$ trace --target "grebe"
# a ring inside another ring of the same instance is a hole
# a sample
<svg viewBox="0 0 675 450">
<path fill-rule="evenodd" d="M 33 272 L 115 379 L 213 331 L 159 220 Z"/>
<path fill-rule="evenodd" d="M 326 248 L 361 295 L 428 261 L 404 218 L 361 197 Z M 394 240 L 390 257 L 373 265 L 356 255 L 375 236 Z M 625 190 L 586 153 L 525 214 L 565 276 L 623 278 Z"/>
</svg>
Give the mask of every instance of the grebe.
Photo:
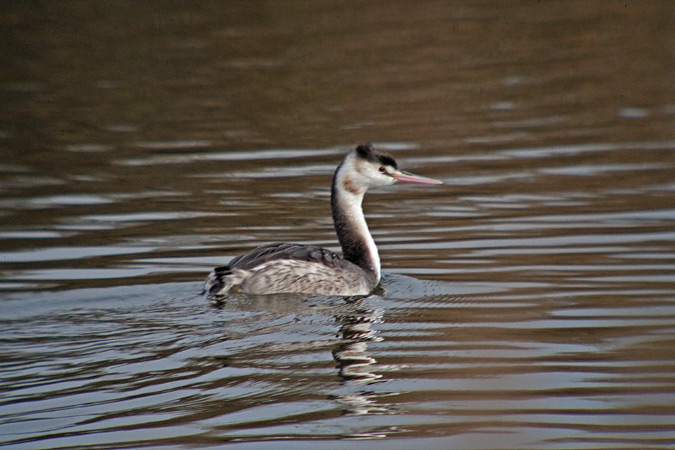
<svg viewBox="0 0 675 450">
<path fill-rule="evenodd" d="M 441 181 L 398 170 L 395 160 L 389 156 L 376 153 L 370 145 L 360 145 L 347 154 L 335 171 L 332 183 L 331 198 L 332 213 L 336 232 L 343 251 L 342 257 L 326 249 L 310 245 L 282 243 L 264 245 L 241 255 L 232 260 L 229 265 L 215 268 L 205 282 L 204 291 L 212 298 L 223 296 L 235 288 L 249 294 L 295 293 L 345 296 L 368 295 L 380 281 L 380 261 L 377 248 L 369 230 L 362 211 L 362 200 L 368 188 L 390 185 L 397 181 L 421 184 L 442 184 Z"/>
</svg>

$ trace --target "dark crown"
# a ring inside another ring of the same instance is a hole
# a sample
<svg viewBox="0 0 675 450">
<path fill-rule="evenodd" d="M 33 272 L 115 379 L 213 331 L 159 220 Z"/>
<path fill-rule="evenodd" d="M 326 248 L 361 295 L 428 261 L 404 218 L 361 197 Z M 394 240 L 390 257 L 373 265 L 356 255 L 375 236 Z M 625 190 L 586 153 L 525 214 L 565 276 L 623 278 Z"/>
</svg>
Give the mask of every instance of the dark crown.
<svg viewBox="0 0 675 450">
<path fill-rule="evenodd" d="M 391 166 L 395 169 L 397 168 L 397 164 L 395 160 L 388 155 L 379 154 L 374 151 L 372 144 L 362 144 L 357 146 L 355 150 L 358 156 L 363 159 L 370 162 Z"/>
</svg>

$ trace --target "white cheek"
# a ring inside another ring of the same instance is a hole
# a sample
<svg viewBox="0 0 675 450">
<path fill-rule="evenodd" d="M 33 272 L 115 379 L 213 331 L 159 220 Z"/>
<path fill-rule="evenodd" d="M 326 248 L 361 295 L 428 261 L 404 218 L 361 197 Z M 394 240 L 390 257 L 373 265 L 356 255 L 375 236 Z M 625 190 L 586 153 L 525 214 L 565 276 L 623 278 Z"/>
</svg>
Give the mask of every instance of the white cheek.
<svg viewBox="0 0 675 450">
<path fill-rule="evenodd" d="M 378 166 L 366 163 L 356 162 L 355 168 L 358 174 L 358 178 L 364 187 L 380 187 L 393 184 L 395 181 L 391 176 L 385 173 L 381 173 Z"/>
<path fill-rule="evenodd" d="M 392 184 L 396 181 L 395 180 L 391 175 L 380 173 L 378 172 L 377 176 L 375 181 L 377 186 L 387 186 Z"/>
</svg>

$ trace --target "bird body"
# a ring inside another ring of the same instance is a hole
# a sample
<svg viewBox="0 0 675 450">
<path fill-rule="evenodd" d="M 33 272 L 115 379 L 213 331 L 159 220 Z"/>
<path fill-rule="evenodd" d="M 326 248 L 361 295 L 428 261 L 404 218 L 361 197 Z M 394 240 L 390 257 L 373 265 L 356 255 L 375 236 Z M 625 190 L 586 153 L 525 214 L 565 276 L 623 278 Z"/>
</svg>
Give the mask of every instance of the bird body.
<svg viewBox="0 0 675 450">
<path fill-rule="evenodd" d="M 334 174 L 331 192 L 331 204 L 336 232 L 343 251 L 343 256 L 316 246 L 297 244 L 277 243 L 260 246 L 232 260 L 229 265 L 214 269 L 207 279 L 204 289 L 210 297 L 223 296 L 235 288 L 250 294 L 295 293 L 345 296 L 368 295 L 380 281 L 380 260 L 377 248 L 368 228 L 362 209 L 363 198 L 368 188 L 390 185 L 397 181 L 421 184 L 441 184 L 439 181 L 398 170 L 396 162 L 389 156 L 376 153 L 370 145 L 360 145 L 346 155 Z"/>
<path fill-rule="evenodd" d="M 229 265 L 214 269 L 207 281 L 207 291 L 212 295 L 223 295 L 237 286 L 244 292 L 252 294 L 262 294 L 287 292 L 324 295 L 367 295 L 376 285 L 378 280 L 368 274 L 359 267 L 335 253 L 320 247 L 300 244 L 276 243 L 258 247 L 232 260 Z"/>
</svg>

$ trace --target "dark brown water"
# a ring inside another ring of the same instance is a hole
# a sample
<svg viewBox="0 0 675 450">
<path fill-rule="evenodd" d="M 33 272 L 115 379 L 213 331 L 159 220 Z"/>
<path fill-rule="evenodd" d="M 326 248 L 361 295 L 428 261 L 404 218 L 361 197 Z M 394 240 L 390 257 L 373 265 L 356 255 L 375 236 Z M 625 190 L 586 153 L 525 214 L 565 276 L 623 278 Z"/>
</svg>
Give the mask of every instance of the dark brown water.
<svg viewBox="0 0 675 450">
<path fill-rule="evenodd" d="M 0 447 L 14 449 L 198 448 L 211 446 L 292 449 L 523 449 L 663 449 L 675 444 L 675 6 L 671 0 L 643 2 L 534 1 L 380 2 L 6 2 L 0 13 L 3 59 L 0 83 Z M 198 294 L 207 270 L 261 243 L 285 240 L 337 248 L 328 207 L 331 172 L 351 145 L 370 140 L 393 155 L 405 169 L 444 180 L 442 187 L 396 186 L 369 194 L 364 208 L 382 255 L 385 276 L 380 294 L 350 304 L 339 298 L 284 296 L 235 296 L 216 308 Z"/>
</svg>

